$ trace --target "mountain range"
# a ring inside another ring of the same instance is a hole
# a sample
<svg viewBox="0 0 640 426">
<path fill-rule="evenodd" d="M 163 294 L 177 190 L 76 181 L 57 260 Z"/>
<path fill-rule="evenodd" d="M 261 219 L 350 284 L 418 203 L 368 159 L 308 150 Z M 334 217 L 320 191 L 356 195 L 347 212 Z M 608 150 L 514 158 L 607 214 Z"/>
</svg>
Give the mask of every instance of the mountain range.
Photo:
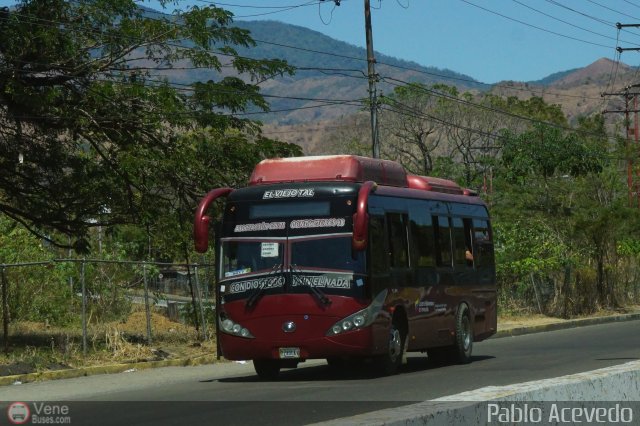
<svg viewBox="0 0 640 426">
<path fill-rule="evenodd" d="M 269 58 L 284 59 L 297 70 L 293 76 L 276 76 L 259 83 L 271 106 L 271 112 L 263 114 L 251 110 L 251 117 L 264 122 L 266 134 L 279 139 L 300 144 L 308 152 L 320 152 L 316 146 L 325 130 L 343 122 L 362 110 L 368 94 L 367 62 L 365 49 L 334 39 L 319 32 L 302 27 L 274 21 L 235 21 L 234 25 L 249 30 L 257 45 L 249 48 L 235 47 L 240 55 L 256 59 Z M 431 67 L 376 53 L 376 66 L 378 94 L 388 94 L 397 86 L 410 82 L 420 82 L 428 85 L 439 83 L 456 86 L 460 91 L 487 92 L 521 98 L 540 96 L 548 103 L 560 105 L 571 122 L 581 115 L 587 115 L 607 109 L 619 109 L 625 105 L 620 97 L 602 98 L 602 92 L 616 92 L 633 82 L 639 69 L 604 58 L 584 67 L 554 73 L 540 80 L 527 82 L 505 81 L 490 85 L 482 83 L 469 76 L 451 70 Z M 214 71 L 197 70 L 172 70 L 166 74 L 174 82 L 187 83 L 218 78 Z"/>
<path fill-rule="evenodd" d="M 236 25 L 249 30 L 257 43 L 254 48 L 238 50 L 241 55 L 257 58 L 282 58 L 299 69 L 294 76 L 273 78 L 261 84 L 264 94 L 311 99 L 359 100 L 368 97 L 366 50 L 303 27 L 272 21 L 252 21 L 248 22 L 236 22 Z M 376 53 L 376 71 L 379 76 L 378 91 L 384 94 L 392 91 L 394 87 L 405 82 L 419 82 L 427 84 L 441 83 L 457 86 L 459 90 L 490 91 L 499 94 L 522 97 L 541 96 L 549 103 L 560 104 L 569 118 L 602 110 L 605 106 L 600 93 L 615 91 L 631 83 L 638 72 L 636 68 L 604 58 L 584 67 L 557 72 L 537 81 L 524 82 L 506 81 L 491 85 L 481 83 L 469 76 L 446 69 L 425 66 Z M 320 103 L 307 100 L 270 99 L 272 111 L 304 107 L 308 108 L 260 116 L 264 122 L 282 125 L 287 125 L 335 119 L 356 111 L 360 107 L 338 104 L 320 108 L 309 108 Z"/>
</svg>

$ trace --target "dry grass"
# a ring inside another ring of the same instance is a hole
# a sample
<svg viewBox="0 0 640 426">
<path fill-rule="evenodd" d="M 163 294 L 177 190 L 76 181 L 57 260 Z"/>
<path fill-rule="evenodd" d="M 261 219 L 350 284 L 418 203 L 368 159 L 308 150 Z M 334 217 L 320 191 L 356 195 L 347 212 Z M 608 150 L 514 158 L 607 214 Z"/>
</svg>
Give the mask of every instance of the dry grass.
<svg viewBox="0 0 640 426">
<path fill-rule="evenodd" d="M 569 321 L 565 319 L 547 316 L 540 314 L 534 314 L 525 312 L 521 314 L 510 311 L 510 313 L 506 315 L 500 315 L 498 319 L 498 325 L 499 329 L 518 327 L 541 325 Z M 586 316 L 581 316 L 570 319 L 575 319 L 625 314 L 626 313 L 640 312 L 640 305 L 631 305 L 624 308 L 614 309 L 601 309 L 590 315 Z"/>
<path fill-rule="evenodd" d="M 89 324 L 87 331 L 87 355 L 83 357 L 82 326 L 59 327 L 37 322 L 22 322 L 10 325 L 10 347 L 8 352 L 0 352 L 0 375 L 20 374 L 48 370 L 120 363 L 150 361 L 215 354 L 215 336 L 204 342 L 199 341 L 195 328 L 181 323 L 171 321 L 161 313 L 153 312 L 151 316 L 152 344 L 147 344 L 146 339 L 147 328 L 145 311 L 133 311 L 124 321 L 117 321 L 101 324 Z"/>
</svg>

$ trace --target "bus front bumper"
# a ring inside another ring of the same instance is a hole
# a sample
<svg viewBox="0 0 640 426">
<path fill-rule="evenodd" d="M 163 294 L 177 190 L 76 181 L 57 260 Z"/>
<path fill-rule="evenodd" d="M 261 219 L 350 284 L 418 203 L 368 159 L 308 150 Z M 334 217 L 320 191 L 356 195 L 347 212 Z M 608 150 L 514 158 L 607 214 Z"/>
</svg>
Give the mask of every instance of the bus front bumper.
<svg viewBox="0 0 640 426">
<path fill-rule="evenodd" d="M 284 339 L 273 339 L 257 338 L 249 339 L 222 333 L 220 335 L 222 351 L 225 358 L 231 360 L 272 359 L 296 359 L 300 360 L 313 359 L 318 359 L 341 356 L 369 356 L 374 354 L 372 331 L 371 327 L 351 331 L 332 336 L 324 336 L 304 339 L 304 338 L 297 339 L 291 335 Z"/>
</svg>

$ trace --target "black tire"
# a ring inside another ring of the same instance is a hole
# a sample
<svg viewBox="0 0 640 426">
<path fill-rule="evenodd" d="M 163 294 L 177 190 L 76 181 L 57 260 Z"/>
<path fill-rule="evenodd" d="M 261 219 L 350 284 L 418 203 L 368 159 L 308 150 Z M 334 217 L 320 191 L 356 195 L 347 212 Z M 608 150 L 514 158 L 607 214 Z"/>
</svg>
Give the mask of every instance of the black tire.
<svg viewBox="0 0 640 426">
<path fill-rule="evenodd" d="M 471 362 L 471 357 L 473 345 L 473 328 L 470 318 L 469 307 L 465 304 L 461 304 L 456 314 L 455 323 L 455 340 L 454 345 L 450 346 L 433 348 L 427 350 L 429 361 L 433 364 L 439 366 L 447 365 L 454 363 L 465 364 Z"/>
<path fill-rule="evenodd" d="M 396 315 L 393 319 L 389 334 L 388 346 L 385 354 L 380 356 L 376 357 L 374 364 L 378 373 L 384 375 L 393 375 L 397 372 L 402 363 L 404 352 L 406 334 L 400 325 L 400 321 Z"/>
<path fill-rule="evenodd" d="M 275 380 L 279 377 L 280 365 L 279 360 L 271 359 L 254 359 L 253 362 L 255 371 L 261 380 Z"/>
<path fill-rule="evenodd" d="M 471 362 L 473 343 L 473 325 L 471 321 L 471 317 L 468 306 L 465 304 L 461 304 L 456 314 L 455 333 L 455 345 L 451 348 L 452 352 L 452 360 L 461 364 L 465 364 Z"/>
</svg>

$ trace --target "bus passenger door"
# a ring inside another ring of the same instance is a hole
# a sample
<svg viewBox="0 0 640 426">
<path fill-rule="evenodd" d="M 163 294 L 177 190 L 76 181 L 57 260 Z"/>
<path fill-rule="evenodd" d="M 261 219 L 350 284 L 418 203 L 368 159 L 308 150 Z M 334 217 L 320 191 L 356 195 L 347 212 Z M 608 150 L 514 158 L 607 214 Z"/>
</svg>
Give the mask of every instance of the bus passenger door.
<svg viewBox="0 0 640 426">
<path fill-rule="evenodd" d="M 390 273 L 387 238 L 384 213 L 370 209 L 369 230 L 368 259 L 367 263 L 370 276 L 369 283 L 370 294 L 372 299 L 376 297 L 382 291 L 389 288 L 391 280 Z M 373 347 L 378 351 L 383 350 L 388 344 L 388 329 L 390 322 L 380 318 L 372 324 Z M 391 293 L 387 298 L 392 297 Z"/>
</svg>

